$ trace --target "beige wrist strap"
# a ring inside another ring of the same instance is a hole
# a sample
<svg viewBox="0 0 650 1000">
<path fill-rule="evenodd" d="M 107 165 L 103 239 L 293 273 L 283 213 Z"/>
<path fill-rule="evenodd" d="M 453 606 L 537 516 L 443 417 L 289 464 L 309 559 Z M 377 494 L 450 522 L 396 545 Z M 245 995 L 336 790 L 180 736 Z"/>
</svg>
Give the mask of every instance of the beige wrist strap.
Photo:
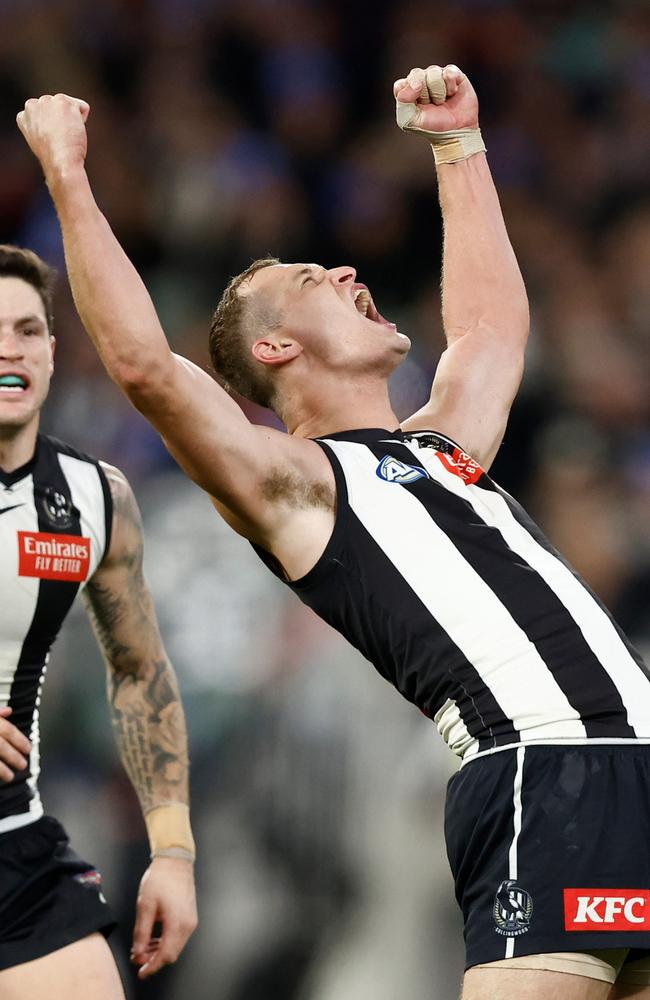
<svg viewBox="0 0 650 1000">
<path fill-rule="evenodd" d="M 154 808 L 147 812 L 144 818 L 147 829 L 151 851 L 151 857 L 173 857 L 193 861 L 196 855 L 194 840 L 192 834 L 189 815 L 189 806 L 182 803 L 168 803 Z"/>
<path fill-rule="evenodd" d="M 421 133 L 430 139 L 436 164 L 458 162 L 478 153 L 486 150 L 479 128 L 464 128 L 442 132 L 433 132 L 418 125 L 421 115 L 421 105 L 429 103 L 440 105 L 446 101 L 446 87 L 441 68 L 437 66 L 430 66 L 424 72 L 424 82 L 418 104 L 396 101 L 396 112 L 397 124 L 402 130 Z"/>
<path fill-rule="evenodd" d="M 443 163 L 454 163 L 465 159 L 477 153 L 486 151 L 486 147 L 483 141 L 480 129 L 464 128 L 440 133 L 426 132 L 430 139 L 436 165 Z"/>
</svg>

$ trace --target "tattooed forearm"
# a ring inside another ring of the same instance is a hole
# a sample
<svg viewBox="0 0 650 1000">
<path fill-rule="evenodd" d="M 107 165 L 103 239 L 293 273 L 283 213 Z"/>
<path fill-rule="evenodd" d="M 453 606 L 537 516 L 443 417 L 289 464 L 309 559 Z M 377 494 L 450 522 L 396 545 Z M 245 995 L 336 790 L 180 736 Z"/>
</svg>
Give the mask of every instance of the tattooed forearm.
<svg viewBox="0 0 650 1000">
<path fill-rule="evenodd" d="M 103 652 L 108 661 L 115 664 L 125 660 L 129 653 L 129 647 L 118 640 L 116 636 L 116 629 L 124 617 L 124 599 L 122 595 L 116 595 L 107 587 L 102 587 L 99 583 L 91 582 L 84 593 L 84 601 L 90 616 L 93 627 Z"/>
<path fill-rule="evenodd" d="M 167 802 L 188 802 L 188 760 L 185 721 L 175 674 L 166 656 L 159 633 L 152 599 L 142 571 L 143 543 L 140 515 L 130 487 L 119 472 L 106 468 L 113 500 L 113 535 L 109 552 L 86 587 L 85 602 L 108 668 L 108 693 L 113 726 L 122 760 L 138 795 L 144 812 Z"/>
<path fill-rule="evenodd" d="M 174 673 L 166 658 L 151 664 L 146 676 L 138 679 L 128 675 L 109 674 L 109 693 L 113 724 L 122 760 L 139 797 L 144 812 L 158 805 L 171 801 L 188 802 L 188 763 L 185 721 Z"/>
</svg>

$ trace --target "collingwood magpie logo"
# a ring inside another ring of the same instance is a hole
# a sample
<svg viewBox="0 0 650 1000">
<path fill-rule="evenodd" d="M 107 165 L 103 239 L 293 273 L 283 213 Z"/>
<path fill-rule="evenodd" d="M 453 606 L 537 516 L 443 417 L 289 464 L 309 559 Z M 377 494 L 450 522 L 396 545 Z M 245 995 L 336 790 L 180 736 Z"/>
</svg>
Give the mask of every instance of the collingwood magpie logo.
<svg viewBox="0 0 650 1000">
<path fill-rule="evenodd" d="M 429 478 L 428 474 L 422 467 L 409 465 L 389 455 L 385 455 L 382 459 L 377 468 L 376 473 L 378 477 L 388 482 L 395 482 L 401 484 L 409 484 L 423 478 Z"/>
<path fill-rule="evenodd" d="M 41 499 L 41 503 L 42 509 L 46 517 L 52 525 L 59 529 L 65 529 L 70 527 L 73 522 L 73 509 L 71 501 L 60 492 L 48 486 L 43 492 Z"/>
<path fill-rule="evenodd" d="M 513 880 L 509 879 L 501 882 L 495 896 L 493 911 L 496 925 L 495 931 L 503 936 L 513 937 L 522 935 L 529 930 L 531 917 L 533 909 L 533 903 L 531 895 Z"/>
</svg>

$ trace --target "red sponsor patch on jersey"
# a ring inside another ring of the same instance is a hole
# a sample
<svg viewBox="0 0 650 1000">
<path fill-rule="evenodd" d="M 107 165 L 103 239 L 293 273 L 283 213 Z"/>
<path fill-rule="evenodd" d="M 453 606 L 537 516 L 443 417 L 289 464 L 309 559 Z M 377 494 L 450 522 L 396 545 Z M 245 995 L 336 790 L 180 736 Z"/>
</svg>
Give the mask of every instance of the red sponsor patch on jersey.
<svg viewBox="0 0 650 1000">
<path fill-rule="evenodd" d="M 82 582 L 87 578 L 90 565 L 91 539 L 81 536 L 38 532 L 18 531 L 19 567 L 18 572 L 20 576 L 72 582 Z"/>
<path fill-rule="evenodd" d="M 469 485 L 475 484 L 485 472 L 475 459 L 456 446 L 451 456 L 442 452 L 437 452 L 437 456 L 448 471 L 456 475 Z"/>
<path fill-rule="evenodd" d="M 564 888 L 565 931 L 650 931 L 650 891 L 638 889 Z"/>
</svg>

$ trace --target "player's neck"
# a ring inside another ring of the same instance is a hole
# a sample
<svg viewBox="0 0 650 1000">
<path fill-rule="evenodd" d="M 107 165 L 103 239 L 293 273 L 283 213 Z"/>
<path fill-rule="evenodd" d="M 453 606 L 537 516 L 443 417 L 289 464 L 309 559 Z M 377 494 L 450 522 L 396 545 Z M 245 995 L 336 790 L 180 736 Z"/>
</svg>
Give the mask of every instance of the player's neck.
<svg viewBox="0 0 650 1000">
<path fill-rule="evenodd" d="M 27 424 L 22 426 L 6 425 L 0 424 L 0 469 L 7 473 L 15 471 L 31 460 L 35 451 L 39 425 L 38 414 Z"/>
<path fill-rule="evenodd" d="M 373 427 L 394 430 L 398 425 L 398 420 L 390 403 L 387 383 L 383 381 L 378 383 L 376 379 L 366 382 L 356 378 L 353 383 L 338 382 L 336 386 L 311 398 L 289 399 L 282 416 L 289 433 L 301 437 L 312 438 L 348 430 Z"/>
</svg>

